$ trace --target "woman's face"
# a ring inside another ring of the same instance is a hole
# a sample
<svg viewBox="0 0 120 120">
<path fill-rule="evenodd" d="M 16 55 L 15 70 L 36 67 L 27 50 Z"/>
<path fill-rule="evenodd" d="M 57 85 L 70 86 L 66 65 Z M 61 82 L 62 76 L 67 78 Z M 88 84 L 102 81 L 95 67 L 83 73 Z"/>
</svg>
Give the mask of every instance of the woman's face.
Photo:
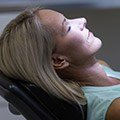
<svg viewBox="0 0 120 120">
<path fill-rule="evenodd" d="M 66 56 L 64 57 L 71 63 L 73 63 L 77 65 L 81 62 L 81 63 L 85 61 L 87 59 L 95 54 L 101 46 L 101 40 L 93 35 L 93 33 L 89 31 L 86 27 L 87 22 L 85 18 L 82 18 L 68 19 L 62 14 L 55 11 L 50 10 L 46 9 L 44 10 L 40 10 L 39 13 L 41 21 L 48 26 L 50 27 L 48 28 L 53 28 L 55 31 L 54 37 L 56 45 L 56 49 L 55 53 L 58 55 Z"/>
</svg>

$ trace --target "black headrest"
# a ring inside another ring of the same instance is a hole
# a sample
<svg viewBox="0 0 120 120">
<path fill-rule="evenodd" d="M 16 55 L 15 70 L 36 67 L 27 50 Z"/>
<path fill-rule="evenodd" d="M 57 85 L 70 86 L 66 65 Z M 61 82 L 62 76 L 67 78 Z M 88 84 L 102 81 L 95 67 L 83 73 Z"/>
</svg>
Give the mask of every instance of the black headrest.
<svg viewBox="0 0 120 120">
<path fill-rule="evenodd" d="M 24 81 L 25 80 L 18 80 L 6 77 L 5 75 L 1 74 L 0 77 L 0 85 L 7 89 L 15 94 L 30 106 L 35 113 L 42 114 L 41 111 L 42 109 L 42 113 L 44 110 L 45 115 L 52 116 L 50 117 L 54 119 L 52 120 L 82 120 L 86 119 L 86 106 L 82 106 L 82 110 L 77 104 L 73 103 L 69 103 L 63 100 L 59 99 L 56 97 L 52 95 L 47 94 L 46 92 L 39 87 L 38 87 L 32 83 Z M 84 113 L 84 117 L 83 115 Z M 50 118 L 49 116 L 48 118 Z M 43 120 L 42 118 L 41 120 Z M 45 120 L 47 120 L 46 118 Z"/>
</svg>

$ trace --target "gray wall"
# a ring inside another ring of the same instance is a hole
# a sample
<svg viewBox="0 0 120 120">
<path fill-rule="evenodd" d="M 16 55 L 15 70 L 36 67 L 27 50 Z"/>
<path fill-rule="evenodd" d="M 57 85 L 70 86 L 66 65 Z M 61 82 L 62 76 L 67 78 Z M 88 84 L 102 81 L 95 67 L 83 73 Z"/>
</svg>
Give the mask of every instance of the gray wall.
<svg viewBox="0 0 120 120">
<path fill-rule="evenodd" d="M 83 9 L 78 8 L 76 9 L 62 9 L 57 11 L 59 11 L 63 13 L 68 17 L 70 18 L 77 17 L 83 17 L 87 18 L 88 22 L 88 28 L 97 36 L 101 39 L 103 43 L 103 47 L 101 49 L 98 53 L 97 55 L 98 57 L 99 58 L 104 60 L 109 63 L 111 67 L 116 70 L 120 70 L 120 52 L 119 54 L 120 48 L 119 49 L 120 43 L 120 23 L 120 9 L 87 9 L 83 8 Z M 9 21 L 17 15 L 19 13 L 15 12 L 17 13 L 0 13 L 0 30 L 1 32 L 3 28 L 8 22 Z M 57 10 L 57 8 L 55 9 Z"/>
</svg>

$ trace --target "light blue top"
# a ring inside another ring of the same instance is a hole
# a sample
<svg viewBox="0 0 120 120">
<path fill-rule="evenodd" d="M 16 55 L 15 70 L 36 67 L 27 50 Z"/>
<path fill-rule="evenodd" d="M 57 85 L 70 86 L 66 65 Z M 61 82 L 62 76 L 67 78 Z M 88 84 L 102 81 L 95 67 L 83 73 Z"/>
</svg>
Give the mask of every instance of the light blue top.
<svg viewBox="0 0 120 120">
<path fill-rule="evenodd" d="M 113 101 L 114 100 L 119 97 L 120 97 L 120 84 L 118 85 L 110 86 L 104 87 L 106 86 L 101 87 L 97 87 L 89 86 L 82 87 L 82 89 L 84 92 L 87 99 L 87 120 L 105 120 L 106 113 L 108 109 L 108 108 Z M 113 77 L 119 79 L 120 79 L 120 72 L 115 71 L 110 68 L 107 67 L 102 65 L 103 68 L 108 76 Z"/>
</svg>

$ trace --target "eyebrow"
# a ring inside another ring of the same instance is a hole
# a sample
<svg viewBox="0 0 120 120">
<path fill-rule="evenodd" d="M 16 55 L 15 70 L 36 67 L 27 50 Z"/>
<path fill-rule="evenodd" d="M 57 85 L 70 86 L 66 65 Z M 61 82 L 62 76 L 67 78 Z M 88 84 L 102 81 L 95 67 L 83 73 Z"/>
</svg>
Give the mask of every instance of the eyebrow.
<svg viewBox="0 0 120 120">
<path fill-rule="evenodd" d="M 66 20 L 64 17 L 62 24 L 62 27 L 63 25 Z"/>
<path fill-rule="evenodd" d="M 66 18 L 64 18 L 62 22 L 62 34 L 60 35 L 64 36 L 65 34 L 63 31 L 63 26 L 66 21 Z"/>
</svg>

